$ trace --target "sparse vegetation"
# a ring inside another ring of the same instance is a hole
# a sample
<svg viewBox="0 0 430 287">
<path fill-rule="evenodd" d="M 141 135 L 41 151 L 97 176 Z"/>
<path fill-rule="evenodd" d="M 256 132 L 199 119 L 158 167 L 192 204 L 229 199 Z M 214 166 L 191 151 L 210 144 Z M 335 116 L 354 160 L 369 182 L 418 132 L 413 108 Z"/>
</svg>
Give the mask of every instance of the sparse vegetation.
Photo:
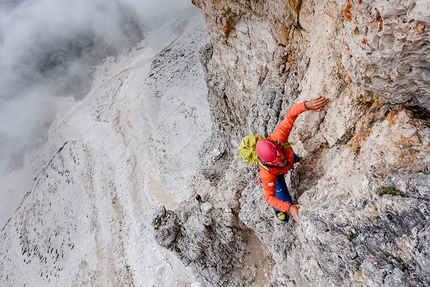
<svg viewBox="0 0 430 287">
<path fill-rule="evenodd" d="M 162 219 L 160 218 L 155 218 L 153 221 L 153 225 L 156 230 L 158 230 L 162 225 Z"/>
<path fill-rule="evenodd" d="M 353 233 L 351 233 L 347 235 L 347 239 L 351 242 L 353 239 L 357 237 L 357 235 Z"/>
<path fill-rule="evenodd" d="M 384 186 L 376 189 L 376 194 L 380 196 L 382 196 L 386 194 L 393 196 L 399 196 L 401 195 L 400 191 L 399 191 L 394 188 L 386 186 Z"/>
<path fill-rule="evenodd" d="M 391 259 L 394 259 L 399 265 L 402 271 L 405 271 L 403 270 L 407 269 L 407 266 L 406 265 L 400 257 L 397 257 L 392 254 L 388 253 L 386 253 L 385 256 Z"/>
<path fill-rule="evenodd" d="M 353 136 L 355 131 L 354 127 L 350 127 L 352 128 L 348 128 L 342 136 L 338 142 L 342 144 L 346 144 L 351 140 Z"/>
</svg>

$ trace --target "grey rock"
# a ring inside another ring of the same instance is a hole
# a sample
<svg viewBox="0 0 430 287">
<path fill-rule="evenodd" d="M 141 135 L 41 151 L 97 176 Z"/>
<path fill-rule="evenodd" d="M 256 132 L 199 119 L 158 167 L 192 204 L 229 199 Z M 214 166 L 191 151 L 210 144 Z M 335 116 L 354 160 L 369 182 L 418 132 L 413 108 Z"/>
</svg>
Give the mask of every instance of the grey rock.
<svg viewBox="0 0 430 287">
<path fill-rule="evenodd" d="M 202 161 L 202 174 L 211 184 L 211 209 L 202 206 L 202 213 L 194 213 L 181 227 L 181 235 L 174 245 L 183 250 L 193 246 L 193 252 L 181 256 L 183 262 L 204 267 L 196 270 L 208 286 L 235 286 L 241 283 L 224 281 L 235 272 L 233 268 L 211 267 L 218 260 L 231 260 L 239 268 L 240 262 L 228 258 L 224 248 L 217 248 L 222 244 L 232 244 L 246 232 L 244 224 L 258 236 L 276 262 L 272 279 L 272 286 L 430 286 L 429 223 L 430 110 L 429 61 L 430 6 L 424 1 L 355 1 L 343 2 L 299 1 L 300 5 L 283 1 L 225 1 L 193 0 L 194 4 L 203 10 L 212 42 L 199 52 L 209 92 L 208 98 L 214 123 L 212 136 L 200 153 Z M 312 98 L 318 94 L 329 96 L 330 104 L 320 113 L 307 112 L 299 117 L 289 139 L 295 142 L 294 149 L 302 158 L 301 164 L 293 172 L 286 175 L 287 179 L 294 178 L 297 187 L 291 190 L 293 199 L 303 205 L 300 211 L 301 223 L 276 221 L 272 208 L 264 201 L 261 188 L 255 180 L 257 168 L 243 164 L 236 153 L 237 146 L 243 136 L 257 133 L 267 137 L 292 104 Z M 377 195 L 380 187 L 394 192 Z M 227 205 L 236 206 L 228 212 L 222 212 Z"/>
<path fill-rule="evenodd" d="M 163 214 L 157 211 L 154 215 L 154 233 L 158 244 L 169 249 L 177 255 L 185 264 L 190 266 L 197 275 L 200 280 L 207 286 L 241 286 L 241 279 L 235 277 L 235 271 L 239 270 L 243 266 L 242 262 L 246 246 L 247 228 L 237 220 L 231 211 L 215 208 L 209 203 L 202 203 L 201 209 L 192 212 L 187 215 L 185 221 L 180 222 L 174 212 L 168 211 Z"/>
</svg>

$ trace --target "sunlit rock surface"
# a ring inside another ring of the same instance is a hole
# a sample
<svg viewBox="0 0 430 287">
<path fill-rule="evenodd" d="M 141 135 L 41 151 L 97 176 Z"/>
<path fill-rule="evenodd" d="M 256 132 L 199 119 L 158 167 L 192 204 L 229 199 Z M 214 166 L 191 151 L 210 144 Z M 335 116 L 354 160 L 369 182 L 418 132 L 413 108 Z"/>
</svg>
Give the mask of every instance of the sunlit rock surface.
<svg viewBox="0 0 430 287">
<path fill-rule="evenodd" d="M 211 205 L 232 208 L 269 250 L 276 263 L 271 280 L 274 286 L 430 286 L 430 256 L 428 252 L 430 211 L 428 207 L 430 179 L 429 171 L 430 161 L 429 57 L 430 9 L 427 1 L 243 1 L 193 0 L 194 4 L 202 10 L 212 42 L 201 50 L 201 60 L 206 73 L 205 78 L 210 92 L 209 101 L 214 122 L 211 140 L 207 141 L 201 154 L 203 163 L 202 171 L 210 186 L 195 189 L 211 200 Z M 241 161 L 235 151 L 242 137 L 251 133 L 269 134 L 292 104 L 314 97 L 319 94 L 327 96 L 331 103 L 320 113 L 308 112 L 299 116 L 290 138 L 295 144 L 294 149 L 302 158 L 300 165 L 285 177 L 295 180 L 296 188 L 291 188 L 293 199 L 303 205 L 300 211 L 301 223 L 276 221 L 272 208 L 264 202 L 261 187 L 255 179 L 257 168 Z M 205 279 L 207 285 L 217 286 L 216 280 Z M 174 212 L 179 215 L 182 208 Z"/>
</svg>

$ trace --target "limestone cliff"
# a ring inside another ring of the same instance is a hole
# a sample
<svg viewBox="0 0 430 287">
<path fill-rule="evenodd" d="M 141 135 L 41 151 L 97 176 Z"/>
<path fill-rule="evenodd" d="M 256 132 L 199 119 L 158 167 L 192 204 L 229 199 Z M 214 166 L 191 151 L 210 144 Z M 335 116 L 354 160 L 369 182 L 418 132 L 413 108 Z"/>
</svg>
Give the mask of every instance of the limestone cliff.
<svg viewBox="0 0 430 287">
<path fill-rule="evenodd" d="M 242 266 L 247 234 L 251 229 L 266 247 L 276 263 L 272 280 L 273 286 L 430 286 L 430 211 L 428 207 L 430 196 L 430 57 L 430 3 L 425 0 L 379 0 L 317 1 L 313 0 L 261 1 L 193 0 L 193 4 L 202 10 L 212 42 L 201 50 L 201 60 L 205 70 L 213 123 L 213 135 L 200 154 L 202 159 L 201 184 L 196 184 L 195 191 L 201 193 L 210 206 L 199 212 L 190 209 L 186 201 L 174 212 L 159 211 L 154 220 L 159 243 L 177 253 L 184 263 L 190 264 L 207 286 L 249 286 L 254 277 L 238 278 L 238 271 Z M 261 186 L 255 183 L 256 167 L 243 162 L 236 153 L 241 138 L 249 133 L 269 134 L 292 104 L 319 95 L 327 96 L 331 103 L 320 113 L 310 112 L 300 115 L 290 138 L 295 143 L 294 151 L 302 157 L 301 165 L 287 178 L 294 177 L 297 187 L 291 190 L 294 200 L 304 205 L 300 210 L 301 223 L 277 221 L 271 208 L 263 200 Z M 185 242 L 198 249 L 184 251 Z"/>
</svg>

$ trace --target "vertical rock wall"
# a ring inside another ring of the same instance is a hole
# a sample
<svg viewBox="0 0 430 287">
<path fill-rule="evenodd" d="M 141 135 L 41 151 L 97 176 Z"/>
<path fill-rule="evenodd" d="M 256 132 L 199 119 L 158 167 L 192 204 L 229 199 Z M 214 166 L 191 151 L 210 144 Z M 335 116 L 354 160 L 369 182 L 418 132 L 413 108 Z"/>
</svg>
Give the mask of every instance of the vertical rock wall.
<svg viewBox="0 0 430 287">
<path fill-rule="evenodd" d="M 344 9 L 344 16 L 345 20 L 342 28 L 337 36 L 339 41 L 338 45 L 342 52 L 343 57 L 342 61 L 355 83 L 365 90 L 369 90 L 382 96 L 391 102 L 401 104 L 415 112 L 421 111 L 428 114 L 430 110 L 429 92 L 430 74 L 430 17 L 430 3 L 424 0 L 410 1 L 381 1 L 351 1 Z"/>
<path fill-rule="evenodd" d="M 203 164 L 202 175 L 211 185 L 196 186 L 197 191 L 207 194 L 215 206 L 237 213 L 244 224 L 253 230 L 270 252 L 276 262 L 272 282 L 274 286 L 430 286 L 430 256 L 428 252 L 430 231 L 428 202 L 430 197 L 430 152 L 429 61 L 430 3 L 424 0 L 396 1 L 381 0 L 315 1 L 260 1 L 192 0 L 203 12 L 211 38 L 211 44 L 201 50 L 201 60 L 205 69 L 214 126 L 213 135 L 201 152 Z M 286 176 L 295 180 L 297 188 L 290 188 L 294 200 L 303 204 L 300 210 L 301 223 L 277 221 L 271 208 L 264 202 L 261 186 L 255 183 L 256 167 L 243 163 L 235 151 L 243 135 L 254 133 L 269 134 L 293 103 L 312 98 L 320 93 L 329 97 L 331 103 L 320 113 L 308 112 L 299 116 L 290 138 L 295 143 L 294 149 L 302 158 L 301 165 Z M 218 281 L 205 274 L 206 285 L 218 286 Z M 235 232 L 247 232 L 237 220 Z M 234 273 L 234 266 L 230 272 L 224 272 L 223 276 Z M 230 286 L 240 286 L 239 281 Z"/>
</svg>

